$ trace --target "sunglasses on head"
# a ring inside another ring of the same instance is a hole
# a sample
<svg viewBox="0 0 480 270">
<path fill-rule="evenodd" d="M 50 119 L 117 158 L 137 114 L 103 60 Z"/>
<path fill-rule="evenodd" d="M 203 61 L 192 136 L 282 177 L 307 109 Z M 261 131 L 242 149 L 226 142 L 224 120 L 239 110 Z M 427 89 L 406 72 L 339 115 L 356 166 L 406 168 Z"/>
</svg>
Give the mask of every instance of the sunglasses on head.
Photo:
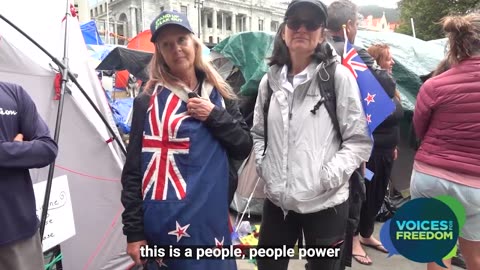
<svg viewBox="0 0 480 270">
<path fill-rule="evenodd" d="M 322 27 L 322 23 L 318 21 L 312 20 L 304 20 L 298 19 L 294 18 L 296 19 L 287 19 L 286 22 L 287 26 L 292 30 L 296 31 L 299 30 L 302 25 L 304 25 L 307 31 L 315 31 L 321 27 Z"/>
</svg>

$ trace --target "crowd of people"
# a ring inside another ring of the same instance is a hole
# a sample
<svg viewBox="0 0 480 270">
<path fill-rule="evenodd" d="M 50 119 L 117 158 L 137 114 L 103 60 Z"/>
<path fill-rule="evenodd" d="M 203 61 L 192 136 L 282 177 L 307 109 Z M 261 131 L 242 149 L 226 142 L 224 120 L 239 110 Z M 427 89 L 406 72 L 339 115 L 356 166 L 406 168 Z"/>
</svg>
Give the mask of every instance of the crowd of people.
<svg viewBox="0 0 480 270">
<path fill-rule="evenodd" d="M 147 245 L 227 246 L 232 244 L 229 208 L 237 182 L 237 164 L 254 152 L 258 175 L 265 181 L 265 200 L 258 246 L 262 247 L 283 246 L 292 247 L 299 242 L 341 248 L 341 257 L 335 260 L 322 258 L 308 259 L 307 269 L 337 270 L 352 266 L 352 259 L 367 266 L 373 263 L 363 247 L 368 246 L 388 254 L 387 249 L 373 236 L 375 218 L 382 205 L 395 161 L 401 153 L 398 148 L 400 137 L 399 123 L 403 116 L 401 100 L 392 71 L 395 56 L 386 44 L 374 44 L 366 49 L 353 45 L 358 54 L 394 104 L 394 110 L 370 136 L 357 80 L 341 63 L 346 41 L 354 45 L 358 27 L 357 6 L 348 0 L 336 0 L 328 6 L 318 0 L 292 0 L 275 37 L 268 71 L 260 82 L 251 128 L 247 125 L 238 105 L 238 99 L 229 85 L 202 54 L 202 43 L 195 35 L 185 15 L 176 11 L 162 11 L 150 25 L 155 50 L 150 67 L 150 78 L 143 92 L 134 99 L 130 139 L 122 175 L 123 232 L 126 236 L 128 254 L 136 265 L 155 270 L 167 265 L 169 269 L 237 269 L 235 260 L 192 260 L 146 259 L 141 257 L 141 247 Z M 474 12 L 464 16 L 447 16 L 442 21 L 449 43 L 447 56 L 419 91 L 414 112 L 413 123 L 420 145 L 415 157 L 411 181 L 411 198 L 428 198 L 448 194 L 460 201 L 466 209 L 466 220 L 458 241 L 468 269 L 480 269 L 480 120 L 480 14 Z M 28 169 L 48 166 L 55 158 L 58 150 L 47 126 L 36 111 L 35 105 L 23 88 L 17 85 L 0 82 L 0 215 L 0 269 L 44 269 L 33 191 Z M 258 270 L 287 270 L 289 259 L 258 259 Z M 374 173 L 372 179 L 366 179 L 366 168 Z M 440 268 L 434 263 L 429 263 L 428 270 Z"/>
</svg>

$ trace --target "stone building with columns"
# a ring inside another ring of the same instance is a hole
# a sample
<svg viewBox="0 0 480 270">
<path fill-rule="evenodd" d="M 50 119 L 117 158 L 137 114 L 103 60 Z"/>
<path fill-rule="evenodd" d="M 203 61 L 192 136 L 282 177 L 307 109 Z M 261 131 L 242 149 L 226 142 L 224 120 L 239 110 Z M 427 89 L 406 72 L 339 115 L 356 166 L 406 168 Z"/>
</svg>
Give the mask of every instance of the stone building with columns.
<svg viewBox="0 0 480 270">
<path fill-rule="evenodd" d="M 129 38 L 133 37 L 143 30 L 149 29 L 150 22 L 163 10 L 176 10 L 186 14 L 195 33 L 200 36 L 204 43 L 210 46 L 215 45 L 223 39 L 232 34 L 245 31 L 258 31 L 275 32 L 283 20 L 283 16 L 288 3 L 275 0 L 103 0 L 90 7 L 90 17 L 96 21 L 100 32 L 105 31 L 106 25 L 110 26 L 108 31 L 114 34 L 112 39 L 107 43 L 125 44 L 124 37 Z"/>
</svg>

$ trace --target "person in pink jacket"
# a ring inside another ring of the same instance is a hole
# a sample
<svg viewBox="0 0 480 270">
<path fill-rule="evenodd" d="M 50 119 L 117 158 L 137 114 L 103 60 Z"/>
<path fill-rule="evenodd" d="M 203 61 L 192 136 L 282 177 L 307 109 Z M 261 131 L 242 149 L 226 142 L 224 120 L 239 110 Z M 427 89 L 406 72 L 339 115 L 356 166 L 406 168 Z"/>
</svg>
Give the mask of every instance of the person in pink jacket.
<svg viewBox="0 0 480 270">
<path fill-rule="evenodd" d="M 462 229 L 459 240 L 460 248 L 467 264 L 467 269 L 480 269 L 480 92 L 480 13 L 472 13 L 465 16 L 451 16 L 443 19 L 443 29 L 447 34 L 450 47 L 447 58 L 450 69 L 426 81 L 419 91 L 413 118 L 413 122 L 416 134 L 421 141 L 421 145 L 416 154 L 410 189 L 412 198 L 433 197 L 441 195 L 450 195 L 462 203 L 466 211 L 466 221 Z M 428 269 L 444 269 L 434 263 L 429 263 Z M 448 260 L 443 262 L 450 268 L 451 262 Z"/>
</svg>

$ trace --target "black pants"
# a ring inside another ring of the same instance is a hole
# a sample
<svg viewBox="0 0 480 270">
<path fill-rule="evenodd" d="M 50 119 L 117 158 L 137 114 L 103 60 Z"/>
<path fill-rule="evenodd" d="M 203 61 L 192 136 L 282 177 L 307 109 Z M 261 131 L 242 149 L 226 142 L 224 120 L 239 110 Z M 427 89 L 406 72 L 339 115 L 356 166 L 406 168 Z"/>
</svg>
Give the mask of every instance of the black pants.
<svg viewBox="0 0 480 270">
<path fill-rule="evenodd" d="M 360 216 L 360 222 L 358 228 L 357 235 L 359 232 L 362 237 L 367 238 L 373 234 L 375 221 L 376 216 L 383 204 L 393 165 L 393 148 L 392 150 L 380 151 L 374 150 L 367 164 L 367 168 L 372 171 L 374 175 L 371 181 L 365 180 L 366 194 L 366 199 L 362 206 Z"/>
<path fill-rule="evenodd" d="M 279 247 L 284 245 L 288 248 L 293 247 L 301 235 L 302 229 L 304 234 L 306 247 L 315 245 L 320 246 L 331 246 L 344 240 L 348 214 L 348 201 L 334 207 L 314 213 L 308 214 L 299 214 L 290 210 L 285 218 L 282 210 L 266 198 L 264 205 L 258 247 Z M 336 270 L 341 268 L 341 259 L 315 259 L 308 260 L 309 270 Z M 258 259 L 257 261 L 259 270 L 287 270 L 289 261 L 288 259 L 275 260 L 271 259 Z"/>
</svg>

